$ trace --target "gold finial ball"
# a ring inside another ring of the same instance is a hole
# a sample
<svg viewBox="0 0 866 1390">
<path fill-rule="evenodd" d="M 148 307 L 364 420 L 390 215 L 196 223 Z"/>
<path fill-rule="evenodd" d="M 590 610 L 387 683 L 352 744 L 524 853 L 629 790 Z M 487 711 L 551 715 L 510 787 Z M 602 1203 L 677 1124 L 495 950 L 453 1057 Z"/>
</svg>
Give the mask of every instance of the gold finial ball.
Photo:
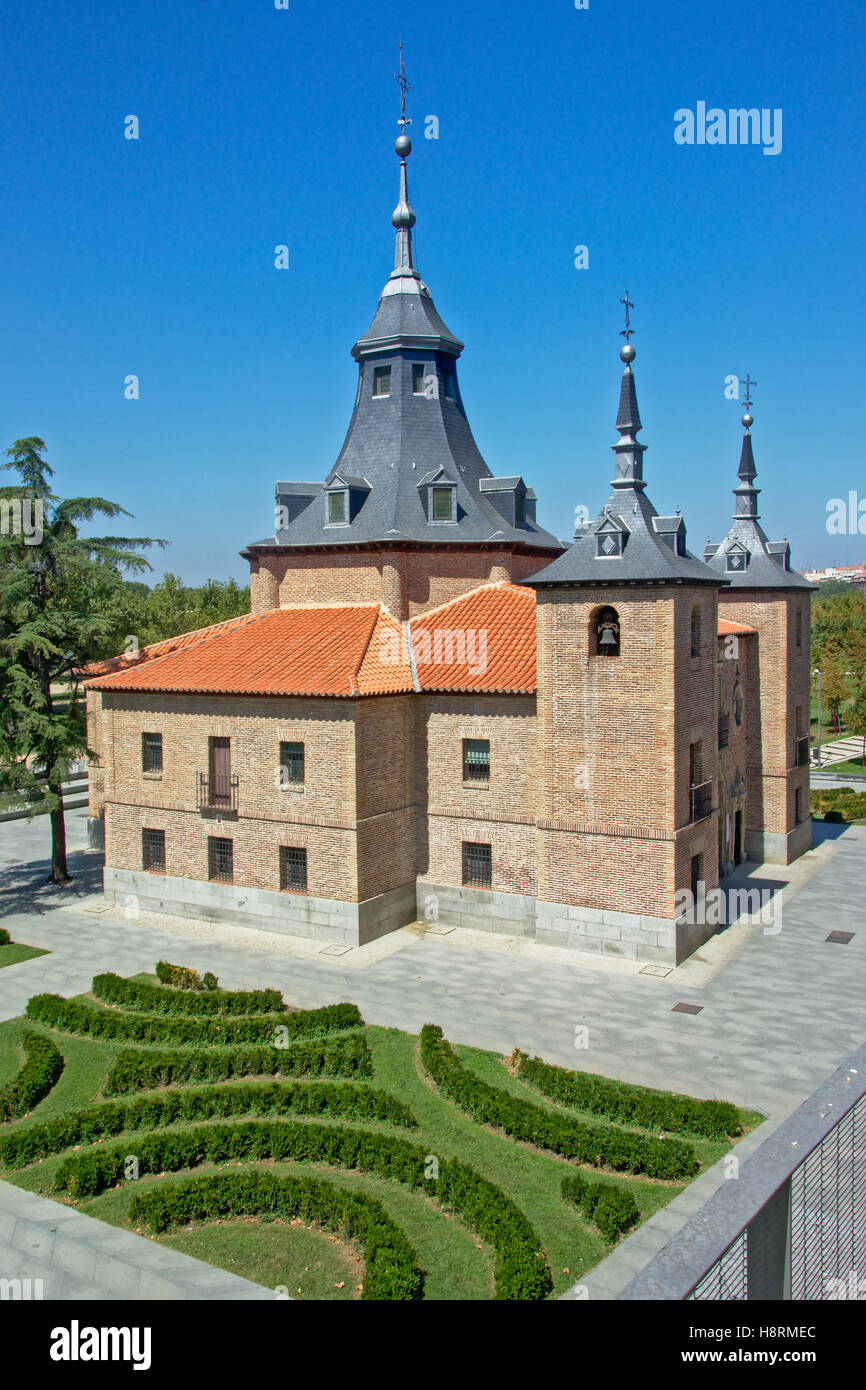
<svg viewBox="0 0 866 1390">
<path fill-rule="evenodd" d="M 742 423 L 745 428 L 748 429 L 750 428 L 753 422 L 753 418 L 751 414 L 747 411 L 742 418 Z"/>
<path fill-rule="evenodd" d="M 405 159 L 411 152 L 412 148 L 412 144 L 410 139 L 406 134 L 401 134 L 395 142 L 395 151 L 401 159 Z"/>
<path fill-rule="evenodd" d="M 636 355 L 636 352 L 633 346 L 629 343 L 620 348 L 620 354 L 621 360 L 627 364 L 630 364 L 634 359 Z"/>
</svg>

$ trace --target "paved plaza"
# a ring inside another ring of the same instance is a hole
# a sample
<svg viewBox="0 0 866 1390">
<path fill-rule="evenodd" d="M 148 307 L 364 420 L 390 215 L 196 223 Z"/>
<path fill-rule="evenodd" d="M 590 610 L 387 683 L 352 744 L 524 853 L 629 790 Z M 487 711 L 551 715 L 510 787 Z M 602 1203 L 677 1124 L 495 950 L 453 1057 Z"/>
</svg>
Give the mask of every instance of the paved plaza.
<svg viewBox="0 0 866 1390">
<path fill-rule="evenodd" d="M 226 988 L 277 987 L 291 1005 L 313 1007 L 343 1000 L 356 1002 L 367 1022 L 417 1032 L 425 1022 L 437 1022 L 450 1040 L 508 1053 L 514 1046 L 558 1064 L 701 1096 L 717 1095 L 766 1113 L 769 1122 L 743 1141 L 750 1151 L 866 1038 L 863 980 L 866 961 L 866 829 L 817 825 L 814 850 L 789 868 L 759 871 L 751 881 L 781 894 L 782 929 L 741 921 L 721 931 L 684 965 L 666 974 L 647 974 L 639 963 L 592 956 L 471 932 L 409 928 L 346 955 L 324 954 L 321 943 L 299 942 L 207 924 L 106 912 L 99 897 L 100 859 L 84 849 L 86 811 L 71 811 L 68 820 L 72 890 L 47 886 L 48 822 L 0 824 L 0 921 L 16 940 L 51 953 L 0 971 L 0 1018 L 19 1016 L 31 994 L 46 990 L 70 996 L 87 990 L 92 974 L 108 969 L 124 975 L 151 969 L 160 957 L 214 972 Z M 45 1298 L 81 1296 L 87 1283 L 102 1297 L 273 1297 L 267 1291 L 69 1209 L 0 1183 L 0 1277 L 45 1277 Z M 596 1295 L 610 1294 L 633 1271 L 719 1183 L 712 1170 L 620 1247 L 600 1270 L 610 1265 L 615 1274 L 595 1278 Z M 855 933 L 847 944 L 825 940 L 831 931 Z M 673 1010 L 683 1002 L 700 1008 L 698 1014 Z M 114 1278 L 116 1261 L 129 1267 L 123 1278 Z"/>
</svg>

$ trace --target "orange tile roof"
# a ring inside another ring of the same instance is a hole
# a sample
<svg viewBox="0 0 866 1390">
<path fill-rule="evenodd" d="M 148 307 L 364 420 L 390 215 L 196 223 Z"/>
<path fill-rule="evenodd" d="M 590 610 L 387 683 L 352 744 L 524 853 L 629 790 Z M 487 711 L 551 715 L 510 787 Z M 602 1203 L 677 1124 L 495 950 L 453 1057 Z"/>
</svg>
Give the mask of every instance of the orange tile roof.
<svg viewBox="0 0 866 1390">
<path fill-rule="evenodd" d="M 733 634 L 742 635 L 754 634 L 759 630 L 754 627 L 735 622 L 726 619 L 718 618 L 718 636 Z"/>
<path fill-rule="evenodd" d="M 141 648 L 135 654 L 122 654 L 81 668 L 81 674 L 87 677 L 93 677 L 112 673 L 119 670 L 127 670 L 151 658 L 198 644 L 209 637 L 221 635 L 251 621 L 252 614 L 243 614 L 206 627 L 192 630 Z"/>
<path fill-rule="evenodd" d="M 411 620 L 412 643 L 418 680 L 422 690 L 533 693 L 536 687 L 535 647 L 536 643 L 536 606 L 534 590 L 511 584 L 499 584 L 478 589 Z"/>
<path fill-rule="evenodd" d="M 398 661 L 389 666 L 380 661 L 371 676 L 365 660 L 374 632 L 388 625 L 400 636 L 400 626 L 374 606 L 275 609 L 225 625 L 186 635 L 181 647 L 151 656 L 144 662 L 86 682 L 89 688 L 112 690 L 261 695 L 347 696 L 412 689 L 409 671 Z"/>
</svg>

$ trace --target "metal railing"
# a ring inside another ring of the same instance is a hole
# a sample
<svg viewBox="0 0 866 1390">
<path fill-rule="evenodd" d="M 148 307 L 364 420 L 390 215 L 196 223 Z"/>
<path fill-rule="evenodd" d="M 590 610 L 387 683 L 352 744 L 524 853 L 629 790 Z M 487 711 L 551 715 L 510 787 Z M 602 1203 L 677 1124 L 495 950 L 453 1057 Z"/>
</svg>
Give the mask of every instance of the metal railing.
<svg viewBox="0 0 866 1390">
<path fill-rule="evenodd" d="M 710 815 L 712 810 L 712 781 L 707 781 L 690 787 L 690 821 L 693 823 L 704 819 Z"/>
<path fill-rule="evenodd" d="M 810 757 L 810 741 L 809 736 L 803 736 L 796 739 L 795 754 L 796 759 L 795 766 L 800 767 L 809 765 Z"/>
<path fill-rule="evenodd" d="M 200 772 L 197 776 L 197 802 L 199 810 L 227 810 L 236 811 L 238 802 L 238 774 L 218 775 Z"/>
<path fill-rule="evenodd" d="M 841 1299 L 862 1299 L 866 1293 L 866 1046 L 860 1048 L 739 1167 L 736 1181 L 726 1181 L 618 1296 L 623 1299 L 831 1301 Z"/>
</svg>

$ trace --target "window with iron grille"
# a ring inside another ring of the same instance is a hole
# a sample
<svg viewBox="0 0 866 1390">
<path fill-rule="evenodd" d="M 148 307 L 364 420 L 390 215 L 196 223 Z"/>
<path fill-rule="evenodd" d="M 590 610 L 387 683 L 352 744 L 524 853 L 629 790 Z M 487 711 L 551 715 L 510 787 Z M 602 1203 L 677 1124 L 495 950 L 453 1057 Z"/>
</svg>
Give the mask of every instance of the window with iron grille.
<svg viewBox="0 0 866 1390">
<path fill-rule="evenodd" d="M 280 889 L 287 892 L 306 893 L 307 889 L 307 852 L 306 848 L 279 846 L 279 853 Z"/>
<path fill-rule="evenodd" d="M 303 742 L 280 742 L 280 751 L 281 785 L 303 785 L 305 780 L 305 746 Z"/>
<path fill-rule="evenodd" d="M 233 882 L 233 843 L 231 839 L 216 837 L 208 837 L 208 876 L 211 881 L 228 882 Z"/>
<path fill-rule="evenodd" d="M 142 761 L 142 772 L 163 772 L 163 750 L 161 733 L 142 733 L 141 739 Z"/>
<path fill-rule="evenodd" d="M 463 782 L 488 782 L 490 774 L 490 745 L 489 740 L 475 739 L 464 739 L 462 743 L 463 753 Z"/>
<path fill-rule="evenodd" d="M 463 842 L 462 849 L 462 881 L 464 885 L 480 888 L 490 888 L 492 883 L 492 853 L 490 844 L 470 842 Z"/>
<path fill-rule="evenodd" d="M 424 364 L 413 364 L 412 371 L 413 393 L 417 395 L 425 395 L 425 368 Z"/>
<path fill-rule="evenodd" d="M 142 829 L 142 864 L 143 870 L 157 873 L 165 873 L 165 830 Z"/>
<path fill-rule="evenodd" d="M 695 658 L 701 656 L 702 626 L 702 619 L 700 610 L 696 608 L 692 613 L 691 618 L 691 657 Z"/>
<path fill-rule="evenodd" d="M 722 749 L 729 746 L 729 736 L 730 716 L 727 714 L 720 714 L 718 724 L 718 748 Z"/>
<path fill-rule="evenodd" d="M 796 645 L 798 649 L 802 646 L 803 613 L 801 608 L 798 607 L 796 611 L 796 617 L 795 621 L 796 629 Z"/>
<path fill-rule="evenodd" d="M 376 397 L 386 397 L 390 395 L 391 375 L 391 367 L 390 366 L 382 366 L 374 368 L 374 376 L 373 395 Z"/>
</svg>

